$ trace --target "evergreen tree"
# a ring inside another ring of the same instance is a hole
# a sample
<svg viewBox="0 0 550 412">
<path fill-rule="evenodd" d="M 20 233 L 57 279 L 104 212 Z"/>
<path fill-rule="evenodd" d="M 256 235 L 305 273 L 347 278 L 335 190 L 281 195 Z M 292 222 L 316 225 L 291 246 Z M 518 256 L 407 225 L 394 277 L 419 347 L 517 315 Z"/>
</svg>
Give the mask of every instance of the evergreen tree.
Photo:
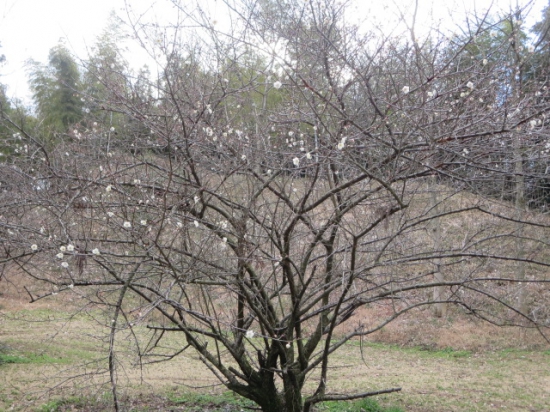
<svg viewBox="0 0 550 412">
<path fill-rule="evenodd" d="M 11 134 L 10 129 L 7 124 L 6 117 L 9 116 L 12 110 L 11 105 L 6 95 L 6 86 L 0 83 L 0 162 L 5 160 L 9 150 L 9 146 L 8 141 Z M 2 66 L 5 61 L 5 55 L 0 53 L 0 66 Z"/>
<path fill-rule="evenodd" d="M 62 42 L 55 47 L 51 49 L 49 55 L 49 64 L 45 67 L 36 62 L 31 62 L 32 66 L 30 73 L 30 83 L 40 120 L 53 133 L 64 133 L 73 124 L 81 120 L 83 105 L 80 94 L 81 87 L 80 74 L 76 61 Z"/>
<path fill-rule="evenodd" d="M 542 20 L 535 24 L 532 30 L 536 37 L 536 41 L 534 47 L 534 62 L 532 72 L 534 77 L 540 82 L 544 83 L 548 79 L 550 60 L 550 3 L 543 11 L 542 16 Z"/>
</svg>

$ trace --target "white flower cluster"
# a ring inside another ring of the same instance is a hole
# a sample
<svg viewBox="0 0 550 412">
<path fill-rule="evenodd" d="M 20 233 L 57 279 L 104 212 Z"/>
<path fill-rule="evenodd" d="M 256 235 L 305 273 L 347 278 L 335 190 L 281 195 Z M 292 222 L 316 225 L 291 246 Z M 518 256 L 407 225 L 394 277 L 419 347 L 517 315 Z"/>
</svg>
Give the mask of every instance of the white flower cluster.
<svg viewBox="0 0 550 412">
<path fill-rule="evenodd" d="M 342 150 L 344 149 L 347 138 L 348 137 L 342 137 L 341 141 L 338 143 L 337 148 L 338 150 Z"/>
</svg>

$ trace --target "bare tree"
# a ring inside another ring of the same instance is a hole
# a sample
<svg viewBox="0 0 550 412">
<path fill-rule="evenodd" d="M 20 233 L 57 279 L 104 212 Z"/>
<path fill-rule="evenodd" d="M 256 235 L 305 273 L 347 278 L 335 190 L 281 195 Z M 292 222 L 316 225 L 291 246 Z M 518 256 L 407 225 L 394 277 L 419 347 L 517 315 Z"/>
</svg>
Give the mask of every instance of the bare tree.
<svg viewBox="0 0 550 412">
<path fill-rule="evenodd" d="M 527 93 L 518 98 L 502 99 L 503 85 L 494 85 L 504 67 L 469 52 L 473 44 L 499 24 L 483 19 L 472 23 L 466 35 L 450 39 L 433 34 L 423 39 L 384 37 L 345 23 L 346 4 L 330 0 L 225 2 L 231 23 L 210 21 L 204 10 L 171 1 L 180 19 L 169 28 L 135 22 L 133 32 L 162 68 L 158 81 L 150 83 L 151 94 L 119 92 L 121 85 L 107 83 L 121 77 L 104 74 L 96 79 L 114 94 L 101 103 L 83 95 L 86 103 L 126 118 L 118 129 L 106 123 L 104 114 L 90 115 L 69 140 L 48 149 L 30 130 L 18 130 L 26 149 L 0 166 L 14 186 L 1 194 L 3 262 L 38 280 L 31 299 L 78 290 L 89 303 L 106 310 L 111 321 L 109 363 L 116 407 L 117 334 L 132 335 L 141 359 L 167 360 L 192 349 L 227 388 L 257 403 L 263 411 L 308 411 L 322 401 L 355 399 L 400 390 L 395 388 L 351 394 L 337 394 L 330 391 L 330 357 L 349 340 L 365 337 L 407 312 L 442 303 L 494 323 L 538 328 L 543 333 L 550 319 L 533 310 L 541 304 L 533 298 L 528 309 L 520 310 L 516 297 L 525 285 L 547 282 L 547 217 L 534 213 L 517 214 L 514 204 L 491 194 L 490 184 L 529 172 L 514 170 L 510 143 L 516 135 L 532 136 L 532 120 L 538 137 L 531 140 L 533 152 L 545 150 L 547 102 Z M 388 304 L 390 314 L 372 323 L 353 318 L 358 308 Z M 169 333 L 180 333 L 183 348 L 167 354 L 161 343 Z M 149 335 L 136 330 L 136 317 L 146 319 L 155 311 L 163 322 L 148 321 Z M 494 56 L 508 39 L 487 48 L 487 56 Z M 511 270 L 522 267 L 521 285 Z M 315 382 L 313 391 L 303 390 L 307 380 Z M 487 266 L 497 268 L 497 276 L 488 274 Z M 123 87 L 138 87 L 130 78 Z M 341 329 L 351 318 L 355 326 Z M 522 245 L 521 256 L 515 253 L 519 241 Z"/>
</svg>

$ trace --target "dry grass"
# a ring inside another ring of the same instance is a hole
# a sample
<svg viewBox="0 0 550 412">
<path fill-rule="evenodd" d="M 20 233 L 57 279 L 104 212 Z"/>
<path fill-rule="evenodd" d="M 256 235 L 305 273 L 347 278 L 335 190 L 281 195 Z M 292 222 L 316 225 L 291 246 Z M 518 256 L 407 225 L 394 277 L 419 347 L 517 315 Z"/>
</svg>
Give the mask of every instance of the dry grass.
<svg viewBox="0 0 550 412">
<path fill-rule="evenodd" d="M 458 317 L 454 320 L 425 319 L 428 312 L 399 320 L 372 337 L 371 342 L 352 341 L 333 357 L 329 386 L 336 392 L 351 392 L 399 386 L 404 389 L 401 393 L 380 398 L 380 402 L 401 406 L 407 411 L 480 411 L 505 410 L 550 411 L 550 372 L 547 368 L 550 352 L 520 350 L 542 346 L 536 336 L 518 331 L 507 331 Z M 39 306 L 29 304 L 13 295 L 4 295 L 0 301 L 4 309 L 0 318 L 0 341 L 22 356 L 43 355 L 43 359 L 24 364 L 9 364 L 1 366 L 0 393 L 0 410 L 33 410 L 53 397 L 85 396 L 105 400 L 109 395 L 105 365 L 105 341 L 100 338 L 106 331 L 92 311 L 69 318 L 65 310 L 68 303 L 50 299 L 41 301 Z M 136 397 L 144 396 L 141 407 L 152 401 L 151 394 L 179 393 L 194 388 L 204 393 L 221 393 L 223 389 L 194 353 L 186 352 L 171 362 L 138 367 L 129 342 L 120 341 L 120 380 L 123 393 Z M 355 315 L 365 322 L 382 314 L 371 308 Z M 182 344 L 180 336 L 175 335 L 167 342 L 174 347 Z M 451 348 L 455 350 L 437 351 L 433 348 Z M 79 378 L 67 381 L 72 375 Z M 394 346 L 387 343 L 409 346 Z"/>
<path fill-rule="evenodd" d="M 527 329 L 516 327 L 499 327 L 464 314 L 454 309 L 449 309 L 446 318 L 438 318 L 434 317 L 431 309 L 425 309 L 404 315 L 368 337 L 368 341 L 410 347 L 418 347 L 431 350 L 442 350 L 449 348 L 479 352 L 511 349 L 532 350 L 543 350 L 548 349 L 550 345 L 536 329 Z M 376 324 L 377 320 L 387 318 L 390 308 L 360 308 L 347 325 L 346 329 L 354 328 L 360 320 L 364 324 Z"/>
</svg>

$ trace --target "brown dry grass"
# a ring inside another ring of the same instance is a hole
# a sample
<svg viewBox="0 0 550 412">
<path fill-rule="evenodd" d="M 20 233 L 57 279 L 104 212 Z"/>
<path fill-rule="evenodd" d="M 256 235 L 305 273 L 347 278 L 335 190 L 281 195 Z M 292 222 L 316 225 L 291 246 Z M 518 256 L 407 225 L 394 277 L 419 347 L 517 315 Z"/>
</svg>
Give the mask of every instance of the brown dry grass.
<svg viewBox="0 0 550 412">
<path fill-rule="evenodd" d="M 397 345 L 404 347 L 418 347 L 426 349 L 440 349 L 452 348 L 456 350 L 465 350 L 477 352 L 502 350 L 511 348 L 525 350 L 543 350 L 548 349 L 550 345 L 536 329 L 528 329 L 516 327 L 499 327 L 464 314 L 456 310 L 449 309 L 446 318 L 435 318 L 430 308 L 404 315 L 368 337 L 368 341 Z M 353 319 L 346 325 L 346 329 L 351 329 L 360 321 L 364 324 L 374 325 L 378 319 L 386 319 L 388 308 L 363 308 L 359 309 Z"/>
<path fill-rule="evenodd" d="M 392 343 L 400 346 L 353 341 L 334 355 L 330 377 L 330 388 L 339 392 L 353 392 L 399 386 L 404 389 L 401 393 L 380 398 L 380 402 L 401 406 L 407 411 L 490 411 L 494 410 L 527 411 L 550 411 L 550 371 L 547 366 L 550 360 L 548 352 L 524 351 L 519 349 L 539 347 L 541 343 L 536 336 L 528 333 L 499 329 L 483 323 L 473 322 L 457 315 L 456 319 L 436 320 L 428 317 L 428 312 L 402 318 L 371 337 L 371 341 Z M 104 332 L 93 314 L 82 314 L 68 320 L 65 303 L 52 299 L 44 299 L 39 306 L 29 304 L 6 289 L 0 301 L 4 309 L 0 318 L 0 341 L 22 354 L 34 353 L 47 355 L 48 359 L 55 359 L 53 363 L 8 364 L 1 367 L 0 392 L 0 410 L 33 410 L 51 397 L 86 396 L 102 399 L 108 398 L 109 390 L 106 374 L 93 374 L 105 367 L 105 342 L 99 339 Z M 188 390 L 193 387 L 202 392 L 220 393 L 223 389 L 194 353 L 188 351 L 171 362 L 137 367 L 130 343 L 121 341 L 119 348 L 123 350 L 120 355 L 122 393 L 135 397 L 144 396 L 139 407 L 148 411 L 147 402 L 158 404 L 151 396 Z M 382 308 L 370 308 L 354 315 L 367 322 L 383 315 Z M 447 352 L 428 350 L 435 347 L 474 350 L 474 352 Z M 170 341 L 171 346 L 181 345 L 180 338 L 175 335 Z M 77 380 L 64 381 L 70 376 L 80 376 Z"/>
</svg>

